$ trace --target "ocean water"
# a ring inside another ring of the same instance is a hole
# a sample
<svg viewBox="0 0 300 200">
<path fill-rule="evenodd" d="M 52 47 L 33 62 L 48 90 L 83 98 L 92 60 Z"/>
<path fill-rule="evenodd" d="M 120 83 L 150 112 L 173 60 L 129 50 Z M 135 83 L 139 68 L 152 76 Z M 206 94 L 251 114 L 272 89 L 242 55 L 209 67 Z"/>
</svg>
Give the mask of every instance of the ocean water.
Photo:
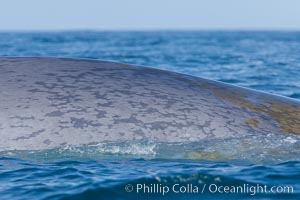
<svg viewBox="0 0 300 200">
<path fill-rule="evenodd" d="M 256 138 L 261 143 L 254 143 L 246 138 L 241 142 L 237 140 L 221 141 L 212 141 L 206 144 L 162 144 L 150 142 L 137 143 L 100 144 L 88 147 L 69 147 L 40 151 L 0 152 L 0 199 L 144 199 L 276 199 L 300 199 L 300 137 L 277 138 L 261 136 L 265 138 Z M 211 32 L 207 31 L 165 32 L 103 32 L 84 31 L 80 32 L 34 32 L 18 33 L 10 32 L 0 33 L 0 56 L 40 56 L 85 58 L 115 61 L 158 68 L 212 79 L 294 98 L 300 100 L 300 32 Z M 198 148 L 200 153 L 189 155 Z"/>
</svg>

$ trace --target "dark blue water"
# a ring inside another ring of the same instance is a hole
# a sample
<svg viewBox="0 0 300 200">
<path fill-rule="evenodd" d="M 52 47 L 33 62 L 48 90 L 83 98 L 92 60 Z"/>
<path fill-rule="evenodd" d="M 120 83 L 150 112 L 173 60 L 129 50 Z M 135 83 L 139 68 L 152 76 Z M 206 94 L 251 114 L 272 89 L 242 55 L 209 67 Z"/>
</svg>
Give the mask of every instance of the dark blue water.
<svg viewBox="0 0 300 200">
<path fill-rule="evenodd" d="M 38 152 L 0 153 L 0 199 L 137 199 L 159 198 L 168 199 L 300 199 L 300 153 L 292 149 L 299 149 L 300 140 L 296 137 L 282 142 L 279 139 L 280 146 L 269 146 L 275 142 L 257 146 L 252 143 L 244 143 L 250 146 L 240 151 L 234 140 L 229 144 L 210 144 L 207 147 L 211 153 L 182 158 L 174 155 L 191 147 L 174 145 L 174 149 L 160 147 L 156 144 L 116 144 L 112 146 L 103 145 L 97 148 L 79 149 L 67 147 L 63 149 L 50 150 Z M 57 32 L 55 33 L 0 33 L 0 56 L 44 56 L 90 58 L 104 60 L 110 60 L 154 67 L 208 78 L 300 99 L 300 32 Z M 222 156 L 214 152 L 227 152 Z M 232 191 L 239 187 L 244 190 Z M 215 191 L 216 185 L 221 190 Z M 235 150 L 233 155 L 230 146 Z M 162 194 L 163 189 L 169 192 Z M 261 187 L 266 187 L 262 192 Z"/>
</svg>

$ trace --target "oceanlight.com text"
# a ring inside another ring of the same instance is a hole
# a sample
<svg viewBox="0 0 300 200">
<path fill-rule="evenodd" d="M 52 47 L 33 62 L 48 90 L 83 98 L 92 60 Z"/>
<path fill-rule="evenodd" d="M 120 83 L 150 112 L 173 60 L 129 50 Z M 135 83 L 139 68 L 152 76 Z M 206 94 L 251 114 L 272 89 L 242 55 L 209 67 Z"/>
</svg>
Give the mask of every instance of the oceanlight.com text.
<svg viewBox="0 0 300 200">
<path fill-rule="evenodd" d="M 281 193 L 292 194 L 294 191 L 294 187 L 290 185 L 279 185 L 273 186 L 258 184 L 251 185 L 251 184 L 234 185 L 230 185 L 208 184 L 180 184 L 178 183 L 170 185 L 164 184 L 154 184 L 138 183 L 136 184 L 127 184 L 125 187 L 125 191 L 134 193 L 139 194 L 155 194 L 166 195 L 171 193 L 176 194 L 202 194 L 206 193 L 217 194 L 248 194 L 252 196 L 259 194 L 277 194 Z"/>
</svg>

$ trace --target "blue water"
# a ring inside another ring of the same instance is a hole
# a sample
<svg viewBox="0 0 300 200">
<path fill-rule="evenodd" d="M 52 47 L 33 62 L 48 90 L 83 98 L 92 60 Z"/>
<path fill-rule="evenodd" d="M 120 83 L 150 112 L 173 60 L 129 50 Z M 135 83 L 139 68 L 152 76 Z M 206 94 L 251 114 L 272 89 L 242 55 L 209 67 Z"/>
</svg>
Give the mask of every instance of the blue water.
<svg viewBox="0 0 300 200">
<path fill-rule="evenodd" d="M 109 145 L 103 144 L 95 148 L 84 149 L 67 147 L 63 149 L 58 149 L 36 152 L 0 152 L 0 199 L 145 199 L 151 198 L 172 199 L 300 199 L 300 159 L 299 152 L 291 149 L 299 149 L 300 139 L 296 137 L 283 142 L 278 139 L 278 146 L 272 146 L 274 138 L 269 138 L 267 142 L 262 144 L 249 144 L 249 150 L 231 152 L 230 144 L 233 150 L 239 149 L 235 140 L 228 144 L 217 143 L 218 148 L 214 148 L 214 144 L 206 144 L 211 154 L 200 155 L 185 158 L 173 156 L 191 147 L 174 144 L 173 148 L 161 147 L 157 144 L 119 144 Z M 6 33 L 0 33 L 0 56 L 43 56 L 89 58 L 103 60 L 110 60 L 153 67 L 222 81 L 286 96 L 300 100 L 300 32 L 174 32 L 98 32 Z M 250 191 L 242 193 L 225 193 L 209 191 L 209 187 L 214 185 L 235 187 L 244 186 L 248 188 L 256 186 L 266 186 L 268 191 L 255 193 Z M 172 190 L 165 194 L 137 190 L 138 184 L 145 184 L 150 188 L 156 186 Z M 200 190 L 196 192 L 181 192 L 177 193 L 171 189 L 176 184 L 188 189 L 188 183 Z M 282 191 L 272 193 L 269 189 L 273 186 L 293 186 L 293 192 Z M 224 155 L 214 154 L 215 150 L 222 151 Z M 128 188 L 134 191 L 125 192 Z"/>
</svg>

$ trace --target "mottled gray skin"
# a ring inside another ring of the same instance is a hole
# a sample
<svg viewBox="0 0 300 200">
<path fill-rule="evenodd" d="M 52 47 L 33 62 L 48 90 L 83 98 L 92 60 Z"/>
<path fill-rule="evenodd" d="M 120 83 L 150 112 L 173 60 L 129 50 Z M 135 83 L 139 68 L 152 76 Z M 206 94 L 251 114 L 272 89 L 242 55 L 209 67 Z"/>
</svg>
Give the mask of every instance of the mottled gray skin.
<svg viewBox="0 0 300 200">
<path fill-rule="evenodd" d="M 222 84 L 204 79 L 148 68 L 116 63 L 75 59 L 35 58 L 0 58 L 0 150 L 35 150 L 52 148 L 69 145 L 73 146 L 93 144 L 101 142 L 114 142 L 140 140 L 163 142 L 184 142 L 197 141 L 205 139 L 237 137 L 248 134 L 260 134 L 275 133 L 280 126 L 271 116 L 254 112 L 214 95 L 209 89 L 194 85 L 195 83 Z M 253 118 L 258 119 L 260 124 L 253 126 L 244 122 Z M 249 90 L 253 97 L 254 102 L 257 94 Z"/>
</svg>

